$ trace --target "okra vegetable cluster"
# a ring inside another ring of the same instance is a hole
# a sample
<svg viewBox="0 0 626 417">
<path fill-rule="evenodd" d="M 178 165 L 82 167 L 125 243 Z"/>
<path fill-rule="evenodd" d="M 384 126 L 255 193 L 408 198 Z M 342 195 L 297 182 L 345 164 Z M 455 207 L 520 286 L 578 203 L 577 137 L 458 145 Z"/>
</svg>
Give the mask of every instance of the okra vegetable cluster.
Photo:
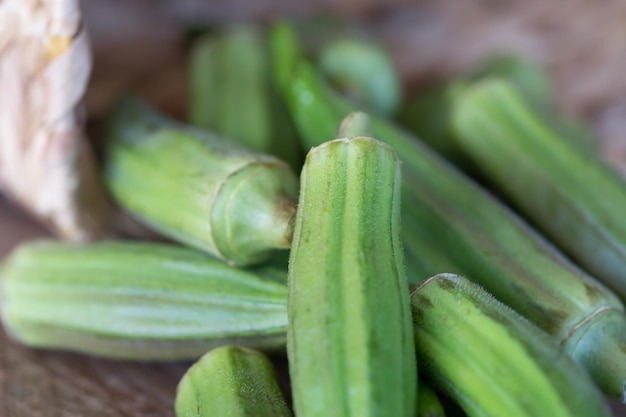
<svg viewBox="0 0 626 417">
<path fill-rule="evenodd" d="M 623 401 L 626 381 L 626 275 L 626 227 L 618 216 L 626 207 L 626 183 L 601 160 L 586 128 L 555 111 L 545 75 L 524 61 L 504 60 L 441 87 L 402 107 L 391 60 L 379 46 L 345 35 L 307 56 L 294 26 L 283 22 L 270 28 L 247 25 L 200 38 L 191 50 L 189 123 L 172 120 L 135 97 L 122 98 L 111 115 L 105 135 L 102 174 L 116 203 L 129 215 L 161 235 L 168 242 L 108 241 L 77 246 L 53 241 L 28 243 L 14 250 L 0 272 L 0 314 L 10 336 L 30 347 L 68 350 L 124 360 L 198 360 L 179 383 L 175 406 L 176 416 L 282 416 L 393 417 L 463 415 L 487 417 L 505 416 L 598 417 L 611 415 L 601 393 Z M 289 378 L 276 372 L 270 358 L 287 357 Z M 483 188 L 478 181 L 491 183 L 514 208 Z"/>
</svg>

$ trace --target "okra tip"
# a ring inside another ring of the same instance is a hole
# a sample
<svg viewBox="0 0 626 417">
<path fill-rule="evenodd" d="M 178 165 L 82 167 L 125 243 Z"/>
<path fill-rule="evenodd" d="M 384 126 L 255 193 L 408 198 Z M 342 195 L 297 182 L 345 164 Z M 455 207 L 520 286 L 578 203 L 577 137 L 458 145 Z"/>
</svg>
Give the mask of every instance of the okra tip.
<svg viewBox="0 0 626 417">
<path fill-rule="evenodd" d="M 363 136 L 366 137 L 372 137 L 371 119 L 370 115 L 364 112 L 356 111 L 348 114 L 342 121 L 338 129 L 337 138 L 347 138 Z"/>
</svg>

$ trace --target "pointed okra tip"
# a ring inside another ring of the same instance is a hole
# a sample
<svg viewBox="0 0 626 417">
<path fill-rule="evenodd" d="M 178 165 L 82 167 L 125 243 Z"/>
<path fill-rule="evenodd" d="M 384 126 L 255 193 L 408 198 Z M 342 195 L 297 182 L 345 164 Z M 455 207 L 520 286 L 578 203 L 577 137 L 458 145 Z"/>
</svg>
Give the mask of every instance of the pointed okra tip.
<svg viewBox="0 0 626 417">
<path fill-rule="evenodd" d="M 337 138 L 367 137 L 372 137 L 371 116 L 364 112 L 356 111 L 348 114 L 341 122 L 337 133 Z"/>
</svg>

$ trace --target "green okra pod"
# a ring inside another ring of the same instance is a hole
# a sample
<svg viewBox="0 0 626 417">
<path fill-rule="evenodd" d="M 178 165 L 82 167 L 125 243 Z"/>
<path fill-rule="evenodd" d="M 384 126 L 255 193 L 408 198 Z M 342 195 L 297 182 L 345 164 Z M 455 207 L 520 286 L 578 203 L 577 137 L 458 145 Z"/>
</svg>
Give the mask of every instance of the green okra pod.
<svg viewBox="0 0 626 417">
<path fill-rule="evenodd" d="M 419 359 L 423 364 L 422 370 L 472 417 L 534 417 L 538 416 L 563 417 L 586 416 L 590 417 L 611 416 L 600 392 L 583 370 L 561 351 L 554 341 L 511 309 L 492 297 L 480 287 L 461 277 L 445 274 L 436 276 L 421 284 L 413 293 L 411 298 L 415 327 L 415 341 Z"/>
<path fill-rule="evenodd" d="M 295 411 L 299 417 L 324 416 L 386 416 L 414 416 L 417 375 L 408 301 L 408 289 L 402 261 L 403 256 L 399 236 L 399 205 L 400 179 L 399 162 L 392 148 L 374 139 L 361 137 L 327 142 L 309 151 L 301 176 L 301 189 L 289 267 L 289 302 L 288 353 Z"/>
<path fill-rule="evenodd" d="M 176 417 L 183 417 L 289 417 L 291 414 L 277 381 L 275 372 L 271 363 L 262 353 L 236 346 L 225 346 L 210 351 L 197 361 L 186 373 L 178 385 L 175 405 Z"/>
<path fill-rule="evenodd" d="M 12 337 L 29 346 L 53 349 L 64 349 L 113 358 L 139 360 L 164 360 L 197 358 L 211 348 L 228 344 L 237 344 L 266 349 L 284 347 L 287 322 L 287 297 L 286 272 L 271 268 L 262 268 L 251 271 L 234 268 L 196 251 L 164 244 L 121 242 L 98 243 L 80 246 L 53 242 L 38 242 L 23 245 L 14 250 L 2 268 L 0 286 L 0 311 L 3 324 Z"/>
<path fill-rule="evenodd" d="M 442 405 L 433 389 L 421 377 L 418 381 L 417 404 L 417 417 L 445 417 L 446 415 Z"/>
<path fill-rule="evenodd" d="M 258 26 L 241 24 L 230 28 L 220 34 L 204 36 L 195 42 L 191 51 L 189 84 L 190 102 L 189 107 L 190 121 L 195 125 L 212 130 L 230 139 L 240 142 L 253 151 L 274 155 L 287 162 L 295 169 L 299 170 L 303 161 L 298 139 L 287 109 L 275 87 L 271 75 L 271 59 L 266 30 Z"/>
<path fill-rule="evenodd" d="M 626 203 L 626 181 L 598 156 L 584 152 L 564 139 L 540 119 L 510 85 L 500 80 L 488 80 L 474 85 L 458 99 L 453 119 L 457 134 L 457 144 L 476 164 L 489 181 L 500 189 L 512 203 L 581 265 L 614 290 L 622 299 L 626 301 L 626 225 L 623 220 Z"/>
<path fill-rule="evenodd" d="M 402 235 L 406 256 L 408 278 L 413 284 L 440 272 L 458 273 L 469 277 L 552 336 L 576 362 L 583 365 L 602 389 L 610 396 L 622 399 L 626 377 L 626 319 L 623 306 L 614 294 L 574 265 L 509 209 L 465 175 L 454 168 L 416 138 L 380 117 L 372 116 L 372 135 L 392 145 L 402 161 Z M 276 58 L 285 96 L 303 139 L 310 146 L 316 146 L 325 135 L 332 135 L 343 117 L 354 109 L 353 105 L 344 101 L 326 85 L 299 53 L 296 42 L 288 26 L 281 25 L 274 32 Z"/>
<path fill-rule="evenodd" d="M 360 39 L 341 38 L 333 41 L 323 47 L 319 53 L 318 60 L 320 69 L 333 85 L 346 96 L 350 99 L 362 104 L 374 112 L 388 116 L 394 114 L 399 106 L 401 99 L 401 92 L 400 83 L 392 59 L 384 49 L 370 40 Z"/>
<path fill-rule="evenodd" d="M 292 224 L 297 196 L 297 178 L 285 163 L 271 156 L 253 153 L 236 144 L 197 129 L 174 122 L 155 112 L 138 100 L 128 98 L 119 103 L 111 118 L 106 143 L 105 174 L 107 185 L 118 203 L 143 222 L 167 236 L 236 265 L 244 266 L 262 262 L 277 248 L 289 248 L 291 242 Z"/>
</svg>

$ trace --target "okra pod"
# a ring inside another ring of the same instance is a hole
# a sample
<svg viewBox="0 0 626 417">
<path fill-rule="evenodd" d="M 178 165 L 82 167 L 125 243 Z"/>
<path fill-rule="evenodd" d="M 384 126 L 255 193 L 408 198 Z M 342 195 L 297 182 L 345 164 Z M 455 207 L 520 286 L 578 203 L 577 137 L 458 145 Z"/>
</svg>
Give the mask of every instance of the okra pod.
<svg viewBox="0 0 626 417">
<path fill-rule="evenodd" d="M 236 417 L 289 417 L 291 414 L 277 381 L 275 372 L 271 363 L 262 353 L 236 346 L 225 346 L 210 351 L 197 361 L 186 373 L 178 385 L 175 404 L 176 417 L 209 417 L 213 416 Z"/>
<path fill-rule="evenodd" d="M 320 69 L 329 80 L 340 92 L 351 100 L 360 103 L 375 113 L 390 116 L 394 114 L 398 108 L 401 100 L 401 92 L 400 83 L 392 59 L 382 47 L 369 40 L 361 39 L 340 38 L 325 45 L 319 53 L 318 60 Z"/>
<path fill-rule="evenodd" d="M 195 42 L 191 51 L 189 85 L 190 98 L 189 105 L 190 122 L 195 125 L 212 130 L 229 139 L 240 142 L 252 151 L 274 155 L 286 162 L 295 170 L 300 171 L 303 158 L 296 133 L 287 109 L 276 89 L 271 78 L 271 58 L 266 31 L 262 27 L 247 24 L 235 26 L 217 35 L 206 35 Z"/>
<path fill-rule="evenodd" d="M 423 371 L 463 408 L 470 417 L 534 417 L 538 416 L 589 417 L 611 416 L 600 392 L 582 369 L 560 350 L 558 345 L 545 334 L 478 286 L 459 276 L 443 274 L 427 280 L 414 291 L 411 298 L 415 327 L 415 341 L 419 359 L 424 364 Z"/>
<path fill-rule="evenodd" d="M 271 156 L 253 153 L 238 145 L 200 130 L 174 122 L 157 113 L 138 100 L 128 98 L 119 103 L 111 118 L 106 144 L 105 175 L 108 187 L 119 204 L 147 225 L 173 239 L 239 266 L 257 264 L 267 259 L 275 248 L 290 248 L 297 193 L 297 178 L 285 163 Z"/>
<path fill-rule="evenodd" d="M 324 416 L 385 416 L 414 416 L 417 374 L 412 336 L 407 283 L 403 268 L 399 229 L 400 172 L 398 159 L 391 147 L 371 138 L 358 137 L 327 142 L 311 150 L 307 156 L 301 176 L 301 188 L 289 266 L 289 320 L 287 344 L 295 411 L 299 417 Z"/>
<path fill-rule="evenodd" d="M 597 156 L 584 152 L 561 137 L 538 117 L 509 84 L 496 80 L 488 80 L 474 85 L 459 97 L 453 117 L 458 145 L 476 164 L 489 182 L 498 187 L 514 205 L 580 264 L 615 291 L 622 299 L 626 301 L 626 225 L 622 219 L 626 206 L 626 181 Z"/>
<path fill-rule="evenodd" d="M 626 377 L 626 319 L 623 306 L 614 294 L 570 262 L 550 244 L 509 209 L 415 138 L 383 119 L 372 115 L 373 134 L 393 147 L 403 162 L 402 219 L 402 236 L 406 255 L 409 281 L 418 282 L 437 272 L 452 272 L 467 276 L 551 335 L 574 360 L 584 366 L 603 390 L 610 396 L 622 399 Z M 297 43 L 288 27 L 283 25 L 274 32 L 276 55 L 285 96 L 304 140 L 311 146 L 333 132 L 343 116 L 353 110 L 353 106 L 339 98 L 319 77 L 298 51 Z M 426 260 L 424 248 L 438 256 Z"/>
<path fill-rule="evenodd" d="M 3 324 L 12 337 L 28 346 L 51 349 L 63 349 L 113 358 L 139 360 L 165 360 L 197 358 L 213 347 L 231 344 L 239 344 L 261 349 L 273 349 L 284 347 L 287 322 L 287 297 L 286 272 L 272 268 L 263 268 L 251 271 L 234 268 L 196 251 L 164 244 L 128 242 L 106 242 L 80 246 L 46 241 L 26 244 L 15 249 L 3 266 L 0 284 L 0 310 Z"/>
</svg>

